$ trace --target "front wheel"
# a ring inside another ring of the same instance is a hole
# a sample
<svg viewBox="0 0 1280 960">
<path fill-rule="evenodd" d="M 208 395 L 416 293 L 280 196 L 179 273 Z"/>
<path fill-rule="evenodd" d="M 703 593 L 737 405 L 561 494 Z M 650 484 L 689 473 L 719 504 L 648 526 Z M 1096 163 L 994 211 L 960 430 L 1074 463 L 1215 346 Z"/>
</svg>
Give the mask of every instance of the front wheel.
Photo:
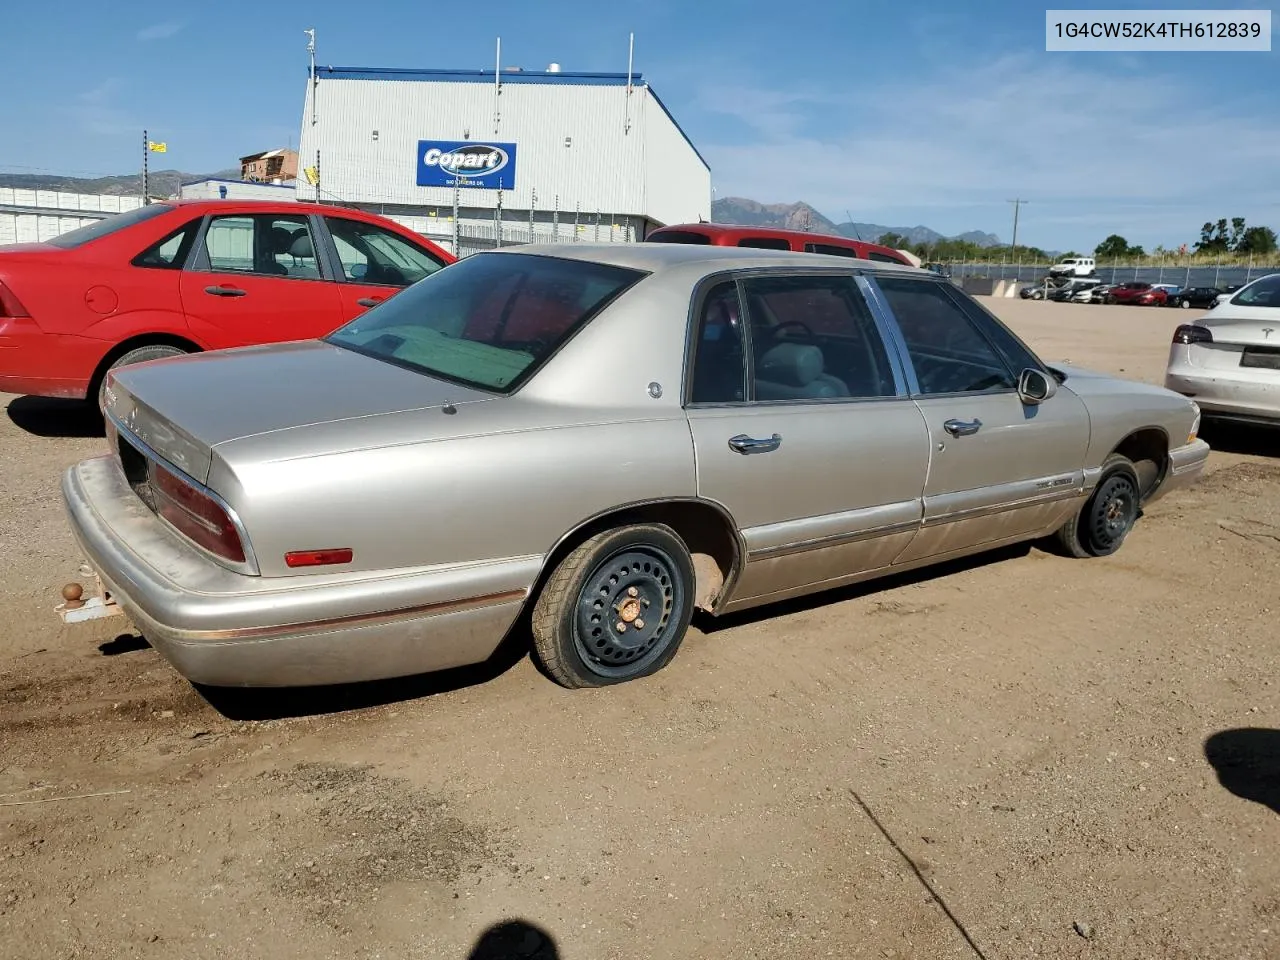
<svg viewBox="0 0 1280 960">
<path fill-rule="evenodd" d="M 1132 462 L 1119 454 L 1113 454 L 1104 462 L 1101 478 L 1093 493 L 1079 511 L 1057 533 L 1057 539 L 1070 555 L 1077 558 L 1103 557 L 1114 554 L 1120 547 L 1140 516 L 1141 494 L 1136 470 Z"/>
<path fill-rule="evenodd" d="M 1186 309 L 1191 307 L 1190 301 L 1186 299 L 1179 300 L 1179 307 Z"/>
<path fill-rule="evenodd" d="M 639 524 L 605 531 L 584 541 L 558 564 L 543 588 L 533 609 L 531 624 L 536 655 L 549 676 L 564 687 L 575 688 L 611 685 L 653 674 L 667 665 L 675 655 L 687 631 L 692 614 L 695 583 L 693 565 L 687 546 L 670 527 L 660 524 Z"/>
</svg>

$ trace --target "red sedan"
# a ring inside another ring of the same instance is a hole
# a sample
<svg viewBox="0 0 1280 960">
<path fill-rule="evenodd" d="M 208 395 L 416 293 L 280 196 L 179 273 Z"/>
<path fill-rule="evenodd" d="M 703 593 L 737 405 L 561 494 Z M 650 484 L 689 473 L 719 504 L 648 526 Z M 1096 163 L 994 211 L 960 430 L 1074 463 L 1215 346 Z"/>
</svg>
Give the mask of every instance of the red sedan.
<svg viewBox="0 0 1280 960">
<path fill-rule="evenodd" d="M 1168 295 L 1166 290 L 1162 287 L 1157 287 L 1150 283 L 1137 281 L 1131 281 L 1111 288 L 1106 297 L 1106 302 L 1114 304 L 1141 305 L 1165 305 Z"/>
<path fill-rule="evenodd" d="M 173 201 L 156 203 L 110 217 L 41 243 L 0 246 L 0 392 L 95 399 L 108 368 L 184 353 L 323 336 L 371 306 L 456 259 L 446 251 L 393 221 L 357 210 L 300 202 Z"/>
</svg>

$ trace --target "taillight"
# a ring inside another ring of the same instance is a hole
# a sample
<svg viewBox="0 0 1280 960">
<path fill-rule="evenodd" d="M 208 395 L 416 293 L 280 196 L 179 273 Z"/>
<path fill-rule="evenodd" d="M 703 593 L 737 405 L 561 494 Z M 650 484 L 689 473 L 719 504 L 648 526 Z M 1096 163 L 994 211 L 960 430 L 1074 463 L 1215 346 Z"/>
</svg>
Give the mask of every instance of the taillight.
<svg viewBox="0 0 1280 960">
<path fill-rule="evenodd" d="M 235 524 L 222 506 L 209 496 L 160 465 L 151 463 L 151 485 L 157 514 L 197 544 L 214 554 L 230 561 L 241 563 L 245 561 L 245 551 Z"/>
<path fill-rule="evenodd" d="M 1185 344 L 1202 343 L 1212 343 L 1213 339 L 1211 331 L 1207 328 L 1193 324 L 1184 324 L 1177 327 L 1173 335 L 1173 342 Z"/>
<path fill-rule="evenodd" d="M 25 307 L 12 291 L 0 280 L 0 318 L 30 318 L 30 314 Z"/>
</svg>

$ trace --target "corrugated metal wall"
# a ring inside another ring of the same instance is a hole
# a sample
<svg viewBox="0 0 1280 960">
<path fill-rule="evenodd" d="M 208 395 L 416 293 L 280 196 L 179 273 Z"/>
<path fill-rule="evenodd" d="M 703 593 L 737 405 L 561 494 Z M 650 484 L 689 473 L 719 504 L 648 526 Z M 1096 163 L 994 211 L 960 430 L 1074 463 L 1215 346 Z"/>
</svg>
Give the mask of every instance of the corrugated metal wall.
<svg viewBox="0 0 1280 960">
<path fill-rule="evenodd" d="M 110 195 L 94 195 L 53 191 L 0 188 L 0 245 L 44 241 L 102 218 L 100 214 L 121 212 L 141 207 L 141 198 Z M 77 216 L 79 212 L 99 215 Z"/>
<path fill-rule="evenodd" d="M 549 211 L 558 206 L 561 221 L 595 214 L 646 217 L 663 222 L 682 222 L 710 216 L 710 174 L 644 85 L 635 86 L 630 100 L 631 128 L 625 133 L 628 105 L 625 85 L 505 82 L 496 98 L 493 83 L 450 81 L 380 80 L 328 78 L 321 76 L 316 99 L 316 124 L 311 124 L 311 86 L 308 81 L 300 139 L 300 167 L 313 166 L 319 149 L 323 199 L 365 204 L 383 203 L 452 209 L 453 188 L 416 186 L 417 142 L 426 139 L 515 142 L 517 155 L 514 187 L 503 189 L 503 209 Z M 462 206 L 492 210 L 497 202 L 497 190 L 462 189 Z M 314 199 L 315 189 L 299 179 L 298 198 Z M 679 186 L 654 190 L 659 181 Z M 500 116 L 495 126 L 495 100 Z M 661 143 L 645 143 L 656 136 Z"/>
</svg>

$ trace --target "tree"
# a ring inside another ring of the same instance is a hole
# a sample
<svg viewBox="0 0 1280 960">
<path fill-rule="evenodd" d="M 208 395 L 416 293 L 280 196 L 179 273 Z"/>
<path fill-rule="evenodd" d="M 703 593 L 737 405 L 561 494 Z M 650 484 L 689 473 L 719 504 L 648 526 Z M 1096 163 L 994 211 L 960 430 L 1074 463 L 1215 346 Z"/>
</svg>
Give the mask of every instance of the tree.
<svg viewBox="0 0 1280 960">
<path fill-rule="evenodd" d="M 1110 235 L 1095 248 L 1094 254 L 1096 259 L 1117 259 L 1130 255 L 1130 248 L 1127 241 L 1122 237 L 1116 234 Z"/>
<path fill-rule="evenodd" d="M 1195 245 L 1197 251 L 1204 253 L 1225 253 L 1229 248 L 1229 239 L 1227 233 L 1227 220 L 1223 218 L 1214 223 L 1206 222 L 1201 229 L 1201 238 Z"/>
<path fill-rule="evenodd" d="M 898 233 L 893 232 L 889 232 L 880 236 L 877 242 L 881 244 L 895 249 L 899 249 L 907 247 L 907 239 Z"/>
<path fill-rule="evenodd" d="M 1238 250 L 1242 239 L 1246 229 L 1246 222 L 1244 217 L 1233 217 L 1231 220 L 1231 230 L 1228 245 L 1231 250 Z"/>
<path fill-rule="evenodd" d="M 1236 252 L 1254 255 L 1266 255 L 1276 253 L 1278 244 L 1277 234 L 1272 228 L 1264 226 L 1253 226 L 1242 231 L 1242 235 L 1236 247 Z"/>
</svg>

